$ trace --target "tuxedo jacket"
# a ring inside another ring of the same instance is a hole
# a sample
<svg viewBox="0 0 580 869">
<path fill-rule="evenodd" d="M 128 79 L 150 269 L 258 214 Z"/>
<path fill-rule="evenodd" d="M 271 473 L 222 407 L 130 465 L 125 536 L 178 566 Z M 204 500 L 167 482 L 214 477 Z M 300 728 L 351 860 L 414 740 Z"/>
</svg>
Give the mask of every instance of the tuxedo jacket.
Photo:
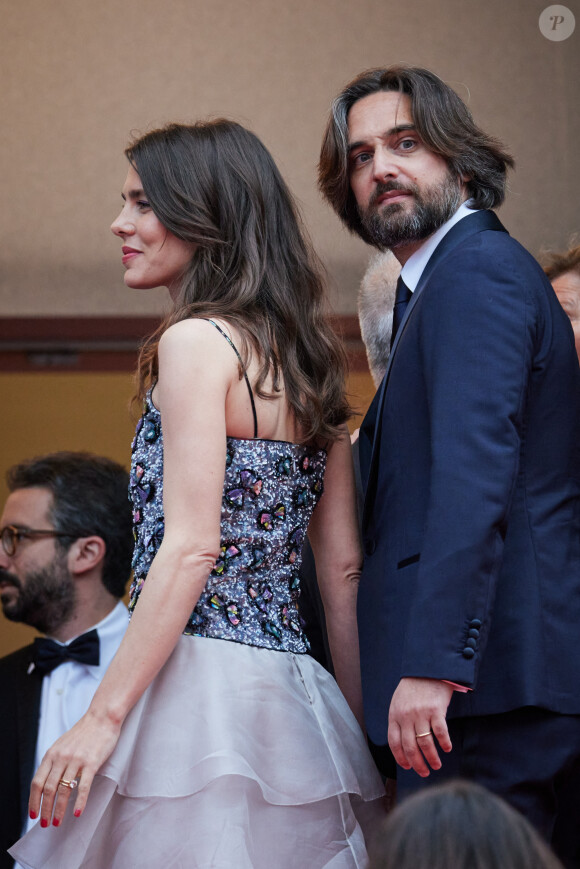
<svg viewBox="0 0 580 869">
<path fill-rule="evenodd" d="M 34 773 L 34 766 L 43 676 L 34 671 L 29 675 L 27 671 L 32 661 L 32 644 L 1 659 L 0 664 L 0 791 L 0 869 L 8 869 L 14 865 L 14 860 L 5 851 L 20 837 L 27 815 L 30 782 Z"/>
<path fill-rule="evenodd" d="M 408 306 L 392 350 L 385 378 L 360 429 L 360 457 L 365 496 L 363 519 L 364 564 L 358 602 L 365 717 L 370 738 L 380 746 L 386 742 L 390 699 L 401 677 L 446 679 L 473 689 L 467 694 L 454 693 L 449 709 L 449 717 L 495 714 L 530 705 L 569 714 L 580 714 L 580 656 L 577 649 L 580 620 L 580 373 L 570 323 L 537 262 L 507 233 L 493 212 L 481 211 L 467 216 L 451 228 L 431 257 Z"/>
</svg>

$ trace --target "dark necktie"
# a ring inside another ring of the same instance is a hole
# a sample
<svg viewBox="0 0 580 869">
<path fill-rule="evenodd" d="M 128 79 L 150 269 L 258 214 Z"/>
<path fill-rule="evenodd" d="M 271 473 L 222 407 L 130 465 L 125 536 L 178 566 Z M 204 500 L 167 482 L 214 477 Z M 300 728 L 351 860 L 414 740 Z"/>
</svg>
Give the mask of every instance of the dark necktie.
<svg viewBox="0 0 580 869">
<path fill-rule="evenodd" d="M 400 276 L 397 282 L 394 308 L 393 311 L 393 324 L 391 338 L 391 348 L 392 348 L 395 338 L 404 316 L 408 303 L 412 297 L 412 293 L 406 285 Z"/>
<path fill-rule="evenodd" d="M 100 660 L 99 640 L 97 630 L 94 629 L 76 638 L 69 645 L 62 645 L 48 638 L 35 638 L 33 646 L 33 659 L 36 670 L 44 676 L 66 661 L 73 660 L 83 664 L 98 665 Z"/>
</svg>

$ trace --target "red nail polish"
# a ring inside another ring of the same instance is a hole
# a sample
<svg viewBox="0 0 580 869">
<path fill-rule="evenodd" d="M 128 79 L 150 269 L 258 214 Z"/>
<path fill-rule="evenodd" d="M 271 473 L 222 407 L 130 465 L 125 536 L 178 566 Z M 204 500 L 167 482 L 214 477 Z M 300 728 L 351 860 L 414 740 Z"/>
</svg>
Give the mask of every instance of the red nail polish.
<svg viewBox="0 0 580 869">
<path fill-rule="evenodd" d="M 81 815 L 81 811 L 80 809 L 76 809 L 74 812 L 74 816 L 76 817 L 80 817 Z"/>
<path fill-rule="evenodd" d="M 37 817 L 37 813 L 31 810 L 30 809 L 29 815 L 30 819 L 35 820 Z"/>
<path fill-rule="evenodd" d="M 48 827 L 49 822 L 48 821 L 46 818 L 42 818 L 40 822 L 41 827 L 45 828 Z"/>
<path fill-rule="evenodd" d="M 58 827 L 60 824 L 60 819 L 56 818 L 54 818 L 53 821 L 53 826 Z"/>
</svg>

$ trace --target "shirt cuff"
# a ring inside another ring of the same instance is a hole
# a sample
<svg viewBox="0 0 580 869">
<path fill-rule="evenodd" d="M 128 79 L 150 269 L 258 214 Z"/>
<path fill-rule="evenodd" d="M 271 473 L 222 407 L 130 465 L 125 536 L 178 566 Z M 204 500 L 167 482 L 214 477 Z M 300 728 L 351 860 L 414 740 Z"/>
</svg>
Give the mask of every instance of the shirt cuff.
<svg viewBox="0 0 580 869">
<path fill-rule="evenodd" d="M 469 693 L 472 689 L 466 686 L 458 684 L 448 680 L 440 680 L 443 682 L 451 686 L 456 691 L 460 693 Z"/>
</svg>

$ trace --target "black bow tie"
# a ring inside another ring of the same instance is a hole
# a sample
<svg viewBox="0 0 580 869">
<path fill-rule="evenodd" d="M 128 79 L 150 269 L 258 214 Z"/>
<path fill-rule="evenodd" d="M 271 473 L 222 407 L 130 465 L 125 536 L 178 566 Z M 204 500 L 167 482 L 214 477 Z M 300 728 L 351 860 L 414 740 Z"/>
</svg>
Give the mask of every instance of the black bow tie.
<svg viewBox="0 0 580 869">
<path fill-rule="evenodd" d="M 90 665 L 98 665 L 100 660 L 99 641 L 97 630 L 94 629 L 76 638 L 69 645 L 61 645 L 48 638 L 35 638 L 33 646 L 33 659 L 36 670 L 44 676 L 66 661 L 71 660 Z"/>
</svg>

